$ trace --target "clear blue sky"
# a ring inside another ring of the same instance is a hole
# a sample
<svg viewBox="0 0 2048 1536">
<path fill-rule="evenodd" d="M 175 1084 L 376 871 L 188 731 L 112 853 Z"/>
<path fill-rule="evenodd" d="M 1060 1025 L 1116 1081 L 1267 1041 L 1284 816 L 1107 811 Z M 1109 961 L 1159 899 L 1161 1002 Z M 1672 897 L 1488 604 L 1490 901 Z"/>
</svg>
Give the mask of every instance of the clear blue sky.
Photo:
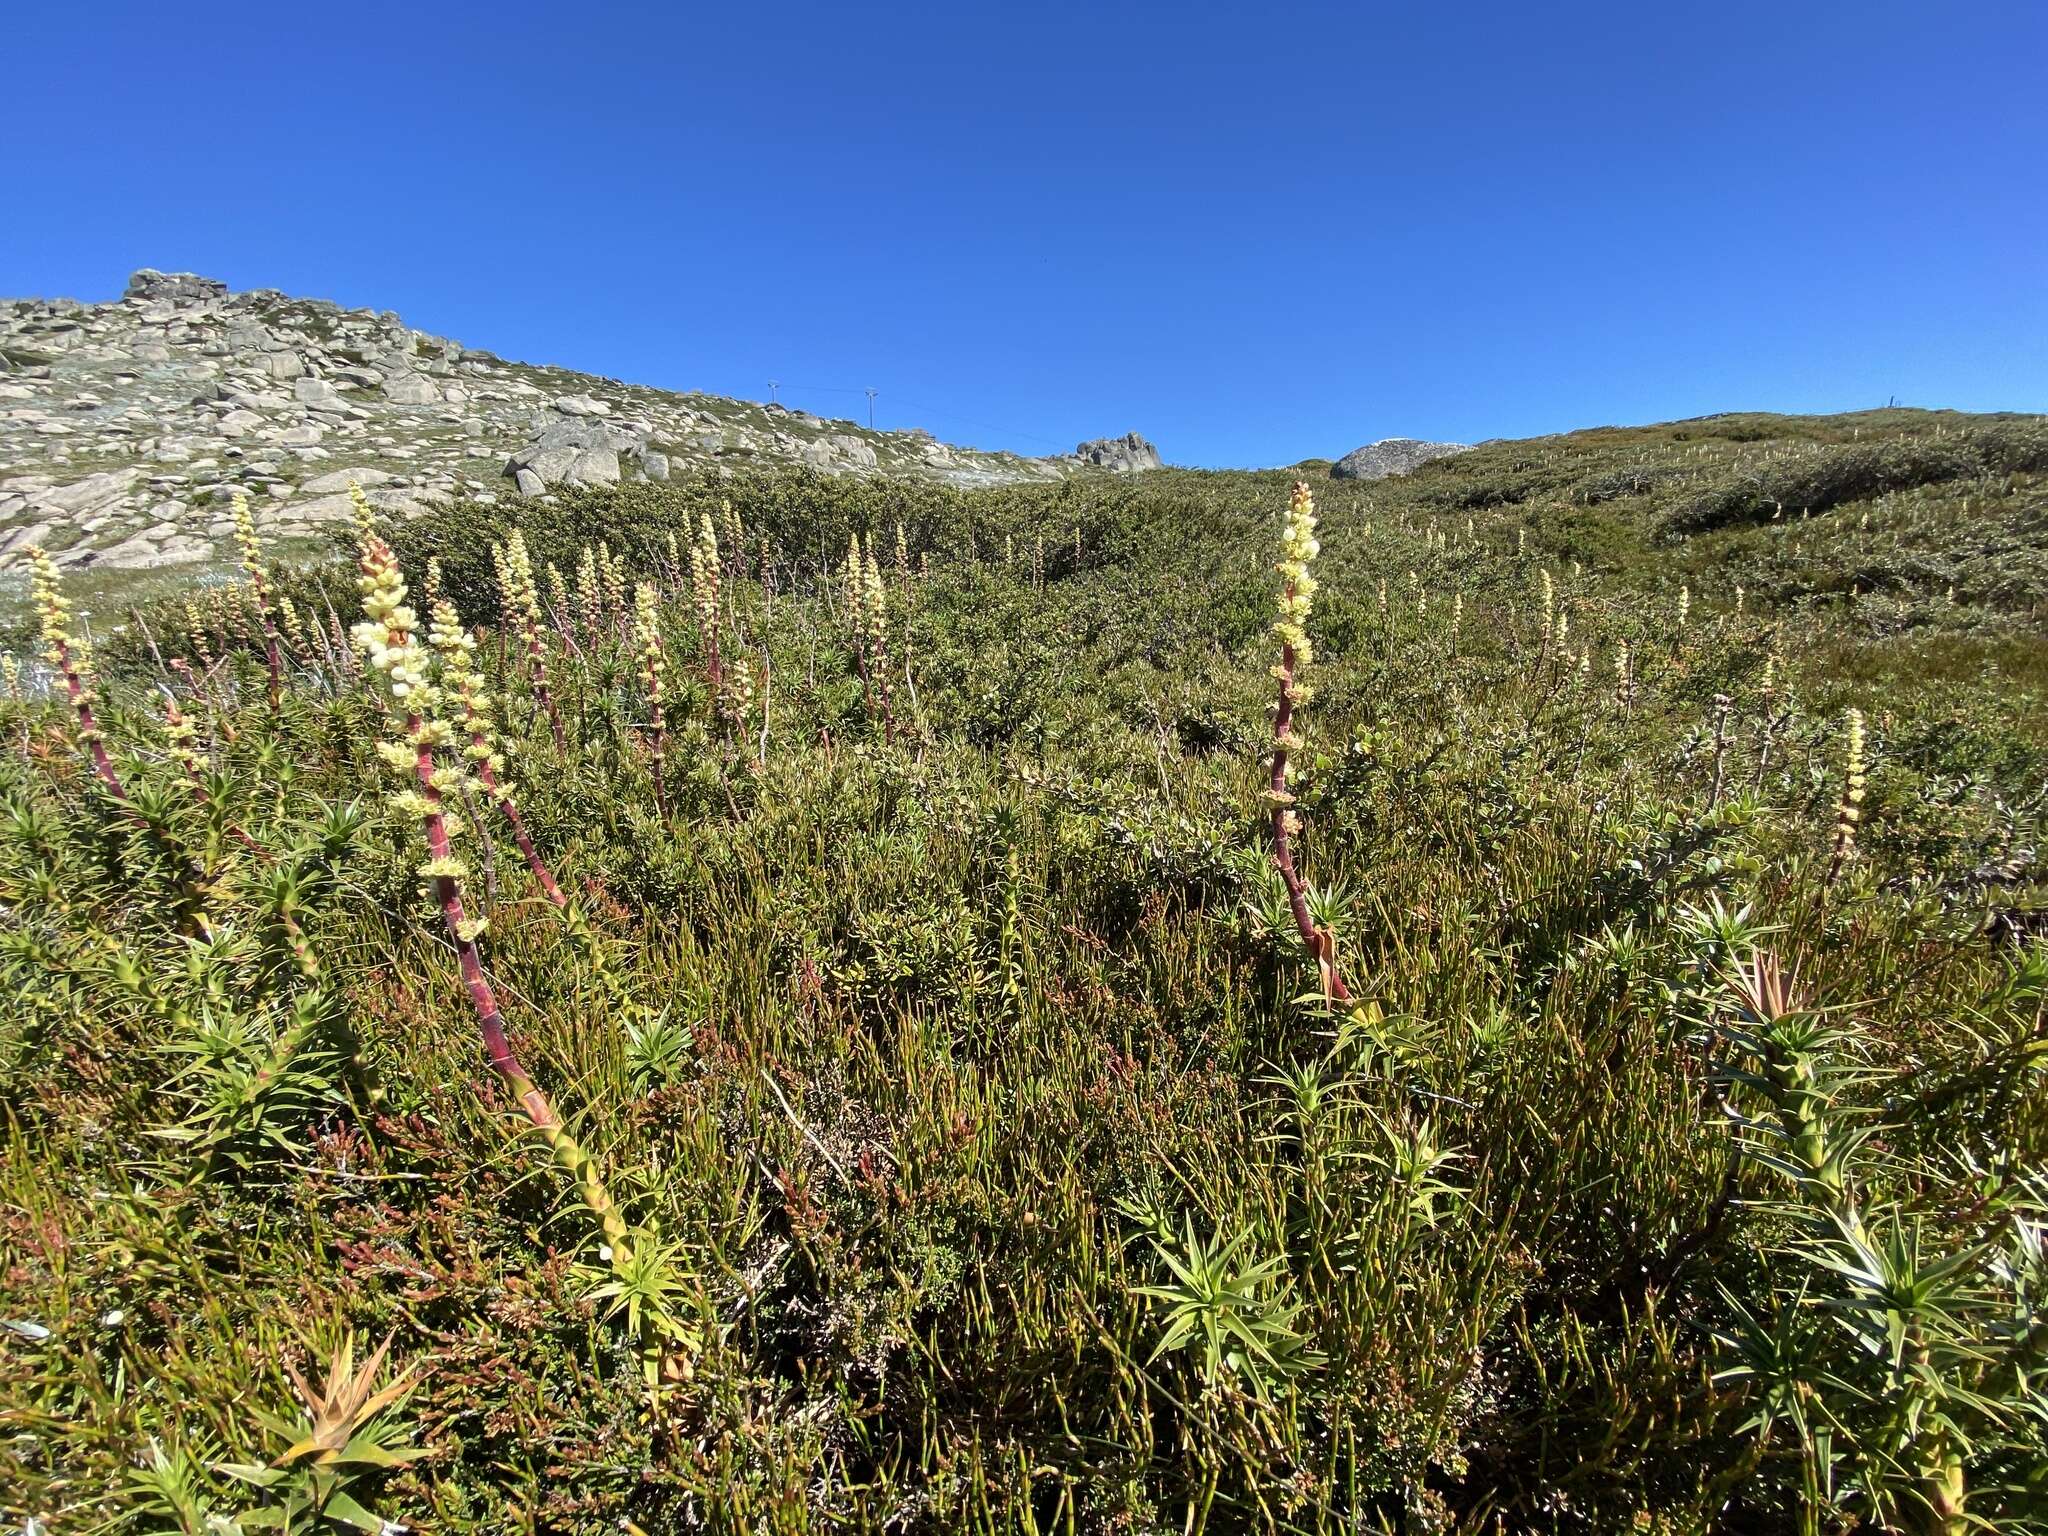
<svg viewBox="0 0 2048 1536">
<path fill-rule="evenodd" d="M 779 377 L 787 400 L 849 417 L 879 388 L 878 423 L 1034 453 L 1137 427 L 1177 463 L 1275 465 L 1392 435 L 1474 439 L 1747 408 L 1826 410 L 1904 403 L 2048 410 L 2048 6 L 2037 0 L 1938 3 L 1237 5 L 751 4 L 44 4 L 11 9 L 0 293 L 113 298 L 132 267 L 151 265 L 399 311 L 412 324 L 517 358 L 756 399 Z"/>
</svg>

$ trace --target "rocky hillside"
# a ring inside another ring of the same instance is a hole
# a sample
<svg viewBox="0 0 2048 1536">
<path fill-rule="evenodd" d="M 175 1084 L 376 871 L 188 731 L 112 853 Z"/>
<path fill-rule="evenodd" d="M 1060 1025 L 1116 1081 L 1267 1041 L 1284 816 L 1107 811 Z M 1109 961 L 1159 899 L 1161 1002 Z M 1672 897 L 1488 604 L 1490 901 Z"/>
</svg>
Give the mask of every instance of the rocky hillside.
<svg viewBox="0 0 2048 1536">
<path fill-rule="evenodd" d="M 212 278 L 142 270 L 114 304 L 39 299 L 0 301 L 0 571 L 17 565 L 23 548 L 41 542 L 103 590 L 134 591 L 154 572 L 183 581 L 230 560 L 231 495 L 247 491 L 262 529 L 283 552 L 319 540 L 324 525 L 346 517 L 348 481 L 356 479 L 385 511 L 403 513 L 434 497 L 461 492 L 480 498 L 546 494 L 551 486 L 655 478 L 723 464 L 795 463 L 830 472 L 903 474 L 969 485 L 1059 479 L 1085 462 L 955 449 L 920 431 L 879 432 L 781 407 L 642 387 L 556 368 L 520 364 L 409 327 L 396 315 L 262 290 L 234 293 Z"/>
</svg>

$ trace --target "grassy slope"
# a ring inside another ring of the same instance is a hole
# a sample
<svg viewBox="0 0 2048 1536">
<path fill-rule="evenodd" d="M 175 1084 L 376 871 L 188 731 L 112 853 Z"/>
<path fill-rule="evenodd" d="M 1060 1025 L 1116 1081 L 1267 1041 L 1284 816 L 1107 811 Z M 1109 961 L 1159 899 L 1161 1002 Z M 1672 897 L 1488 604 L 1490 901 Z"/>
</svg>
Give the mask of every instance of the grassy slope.
<svg viewBox="0 0 2048 1536">
<path fill-rule="evenodd" d="M 1303 803 L 1306 866 L 1370 1016 L 1343 1029 L 1296 1000 L 1314 984 L 1259 858 L 1275 538 L 1288 475 L 1176 473 L 989 494 L 794 477 L 630 490 L 524 510 L 536 555 L 569 574 L 586 537 L 673 583 L 666 536 L 730 501 L 745 529 L 721 627 L 725 652 L 773 660 L 766 770 L 711 713 L 687 602 L 667 607 L 670 823 L 656 815 L 630 648 L 582 628 L 553 660 L 572 750 L 559 758 L 523 681 L 506 684 L 522 811 L 600 934 L 594 951 L 540 902 L 501 826 L 468 840 L 488 959 L 521 1051 L 664 1252 L 690 1370 L 650 1413 L 586 1214 L 488 1082 L 448 949 L 416 889 L 417 834 L 380 808 L 379 708 L 317 659 L 271 723 L 253 655 L 230 659 L 202 716 L 222 774 L 206 807 L 178 788 L 134 683 L 110 689 L 116 752 L 154 831 L 133 833 L 90 792 L 54 708 L 12 708 L 0 888 L 12 913 L 0 1071 L 8 1112 L 0 1314 L 50 1331 L 0 1335 L 0 1506 L 56 1530 L 169 1527 L 178 1500 L 119 1487 L 153 1442 L 195 1461 L 183 1509 L 248 1510 L 263 1496 L 202 1464 L 278 1454 L 255 1410 L 291 1411 L 284 1373 L 353 1328 L 420 1372 L 398 1421 L 426 1458 L 362 1483 L 364 1502 L 426 1530 L 900 1527 L 1297 1528 L 1795 1529 L 1805 1463 L 1792 1428 L 1754 1429 L 1763 1389 L 1723 1379 L 1743 1312 L 1854 1289 L 1786 1244 L 1826 1241 L 1813 1187 L 1742 1155 L 1719 1096 L 1770 1125 L 1783 1103 L 1717 1080 L 1742 1058 L 1728 970 L 1758 942 L 1784 954 L 1845 1033 L 1814 1058 L 1879 1133 L 1851 1162 L 1869 1231 L 1920 1220 L 1930 1252 L 2009 1248 L 2048 1138 L 2038 1072 L 2047 969 L 1997 936 L 2034 925 L 2047 744 L 2041 469 L 2036 425 L 1888 411 L 1838 419 L 1738 417 L 1493 445 L 1374 487 L 1327 482 Z M 2043 1467 L 2039 1429 L 1967 1406 L 1984 1373 L 1921 1315 L 1927 1386 L 1887 1377 L 1833 1324 L 1807 1367 L 1836 1430 L 1840 1508 L 1906 1520 L 1954 1451 L 1976 1513 L 2018 1530 Z M 832 583 L 815 579 L 855 526 L 878 530 L 911 741 L 889 745 L 864 709 Z M 1162 1350 L 1176 1270 L 1227 1246 L 1253 1351 L 1210 1363 L 1195 1337 Z M 492 622 L 491 512 L 458 509 L 396 531 L 416 580 L 431 553 L 474 622 Z M 1869 716 L 1873 765 L 1859 857 L 1826 882 L 1848 704 Z M 1976 1259 L 1957 1337 L 1996 1354 L 2028 1301 Z M 234 1067 L 271 1061 L 312 984 L 294 961 L 285 913 L 309 933 L 324 1005 L 278 1087 Z M 1891 482 L 1814 514 L 1759 505 L 1874 473 Z M 1923 445 L 1968 439 L 1974 472 L 1930 480 Z M 1571 625 L 1562 649 L 1539 635 L 1542 569 Z M 891 561 L 897 521 L 931 575 L 901 583 Z M 171 655 L 202 649 L 167 611 L 151 627 Z"/>
</svg>

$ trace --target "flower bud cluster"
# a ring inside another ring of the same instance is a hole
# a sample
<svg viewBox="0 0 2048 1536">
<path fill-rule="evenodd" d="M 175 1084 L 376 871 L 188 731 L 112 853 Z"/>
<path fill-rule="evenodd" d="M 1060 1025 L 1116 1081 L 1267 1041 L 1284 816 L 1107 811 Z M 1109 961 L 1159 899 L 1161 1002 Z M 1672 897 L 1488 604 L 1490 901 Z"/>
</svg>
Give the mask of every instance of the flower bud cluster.
<svg viewBox="0 0 2048 1536">
<path fill-rule="evenodd" d="M 196 780 L 203 776 L 207 764 L 196 747 L 197 733 L 193 720 L 182 711 L 176 699 L 167 693 L 164 700 L 166 742 L 169 755 L 189 778 Z"/>
<path fill-rule="evenodd" d="M 280 593 L 276 599 L 280 624 L 286 639 L 295 654 L 302 658 L 310 658 L 312 654 L 311 639 L 297 610 L 289 595 Z"/>
</svg>

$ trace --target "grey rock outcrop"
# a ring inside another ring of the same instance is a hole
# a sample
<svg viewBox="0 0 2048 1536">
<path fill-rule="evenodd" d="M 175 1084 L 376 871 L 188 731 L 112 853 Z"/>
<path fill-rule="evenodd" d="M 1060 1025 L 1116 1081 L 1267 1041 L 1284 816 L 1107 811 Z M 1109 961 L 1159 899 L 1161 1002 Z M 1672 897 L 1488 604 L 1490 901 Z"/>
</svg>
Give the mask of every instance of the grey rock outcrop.
<svg viewBox="0 0 2048 1536">
<path fill-rule="evenodd" d="M 437 403 L 443 399 L 441 389 L 429 380 L 416 373 L 402 371 L 388 374 L 383 380 L 381 387 L 385 398 L 396 404 L 415 405 Z"/>
<path fill-rule="evenodd" d="M 1073 456 L 1086 463 L 1119 472 L 1138 472 L 1162 467 L 1156 447 L 1133 430 L 1122 437 L 1093 440 L 1079 444 Z"/>
<path fill-rule="evenodd" d="M 620 452 L 642 453 L 647 446 L 632 431 L 597 417 L 569 416 L 550 421 L 527 446 L 510 457 L 506 469 L 523 488 L 527 483 L 521 472 L 526 471 L 544 486 L 557 484 L 588 485 L 615 483 L 620 479 Z"/>
<path fill-rule="evenodd" d="M 294 397 L 297 402 L 311 411 L 339 412 L 345 409 L 347 403 L 331 383 L 324 379 L 303 377 L 294 381 Z"/>
<path fill-rule="evenodd" d="M 1407 473 L 1427 462 L 1466 451 L 1469 445 L 1431 442 L 1409 438 L 1389 438 L 1357 448 L 1335 463 L 1330 472 L 1333 478 L 1371 481 Z"/>
<path fill-rule="evenodd" d="M 144 267 L 131 275 L 124 297 L 156 303 L 179 305 L 225 299 L 229 290 L 224 282 L 190 273 L 166 273 Z"/>
</svg>

